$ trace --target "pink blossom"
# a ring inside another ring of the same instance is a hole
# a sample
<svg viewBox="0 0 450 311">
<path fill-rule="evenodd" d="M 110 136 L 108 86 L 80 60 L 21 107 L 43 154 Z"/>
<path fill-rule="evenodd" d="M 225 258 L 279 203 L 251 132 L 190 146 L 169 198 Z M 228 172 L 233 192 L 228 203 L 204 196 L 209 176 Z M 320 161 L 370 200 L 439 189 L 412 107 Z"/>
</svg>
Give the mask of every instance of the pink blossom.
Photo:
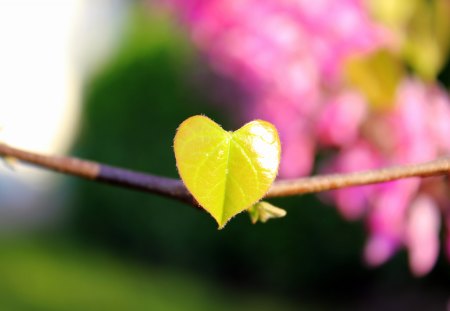
<svg viewBox="0 0 450 311">
<path fill-rule="evenodd" d="M 429 109 L 428 114 L 426 118 L 428 125 L 430 129 L 430 139 L 435 142 L 438 148 L 447 152 L 450 152 L 450 140 L 449 136 L 450 130 L 450 97 L 445 92 L 445 91 L 437 87 L 434 87 L 428 91 L 431 99 L 429 102 Z"/>
<path fill-rule="evenodd" d="M 430 124 L 430 120 L 436 116 L 432 114 L 429 103 L 433 101 L 426 86 L 418 81 L 414 80 L 406 80 L 399 88 L 397 99 L 397 103 L 393 111 L 388 117 L 388 121 L 394 141 L 392 156 L 394 161 L 400 163 L 416 163 L 434 159 L 438 153 L 438 146 L 431 136 L 433 130 Z"/>
<path fill-rule="evenodd" d="M 326 146 L 345 146 L 354 143 L 359 134 L 359 127 L 366 117 L 367 111 L 367 104 L 360 94 L 355 92 L 344 92 L 331 98 L 324 106 L 318 118 L 316 126 L 316 132 L 321 143 Z"/>
<path fill-rule="evenodd" d="M 438 87 L 426 85 L 416 80 L 406 79 L 399 87 L 396 101 L 392 110 L 380 115 L 373 123 L 373 117 L 367 120 L 364 129 L 360 126 L 358 135 L 360 140 L 359 144 L 343 145 L 333 161 L 333 171 L 346 172 L 376 167 L 384 167 L 395 164 L 403 164 L 427 161 L 448 153 L 448 126 L 450 119 L 450 105 L 448 95 Z M 424 204 L 436 206 L 443 199 L 431 194 L 424 194 L 420 187 L 422 183 L 421 179 L 416 178 L 381 184 L 370 187 L 347 189 L 335 191 L 332 195 L 344 216 L 362 216 L 364 211 L 368 211 L 366 220 L 370 234 L 365 251 L 365 258 L 370 265 L 382 264 L 400 248 L 405 245 L 410 251 L 411 269 L 417 276 L 422 275 L 431 269 L 437 255 L 432 246 L 422 249 L 423 254 L 418 255 L 417 245 L 422 245 L 426 236 L 431 241 L 431 231 L 436 232 L 436 223 L 428 211 L 421 212 L 422 208 L 415 208 Z M 414 217 L 409 215 L 422 214 L 428 217 L 428 236 L 421 230 Z M 359 151 L 364 157 L 355 158 L 355 149 Z M 418 232 L 413 234 L 414 229 Z"/>
<path fill-rule="evenodd" d="M 367 247 L 370 247 L 371 240 L 375 237 L 379 240 L 382 240 L 384 244 L 389 246 L 390 253 L 385 253 L 383 262 L 378 254 L 368 253 L 366 248 L 366 260 L 373 265 L 384 263 L 391 255 L 403 245 L 404 241 L 404 235 L 406 216 L 410 203 L 416 192 L 420 181 L 419 179 L 410 179 L 408 180 L 399 181 L 382 184 L 372 188 L 374 191 L 370 194 L 371 200 L 370 205 L 371 211 L 368 216 L 367 221 L 371 237 L 369 240 Z"/>
<path fill-rule="evenodd" d="M 382 264 L 386 262 L 398 249 L 398 243 L 389 238 L 382 235 L 375 234 L 370 236 L 367 242 L 364 251 L 364 258 L 368 265 L 373 266 L 377 266 Z"/>
<path fill-rule="evenodd" d="M 284 177 L 293 177 L 307 174 L 311 171 L 317 141 L 314 136 L 315 118 L 318 112 L 328 101 L 324 88 L 336 88 L 341 81 L 340 70 L 345 59 L 348 55 L 372 50 L 384 44 L 383 30 L 370 19 L 361 0 L 346 0 L 337 2 L 330 0 L 311 1 L 271 0 L 243 0 L 229 1 L 211 0 L 207 1 L 195 0 L 165 0 L 182 18 L 196 44 L 206 55 L 216 71 L 237 81 L 251 96 L 252 100 L 244 102 L 242 111 L 248 119 L 263 118 L 275 124 L 279 130 L 283 146 L 282 161 L 280 175 Z M 349 122 L 342 131 L 353 131 Z M 329 135 L 331 139 L 349 140 L 342 135 L 333 138 Z M 277 111 L 281 111 L 288 118 L 280 118 Z M 342 104 L 340 108 L 349 109 L 348 105 Z M 360 111 L 365 108 L 358 104 Z"/>
<path fill-rule="evenodd" d="M 406 233 L 406 244 L 409 251 L 409 261 L 412 272 L 417 276 L 422 276 L 428 273 L 433 267 L 437 259 L 439 251 L 439 242 L 440 216 L 438 208 L 434 200 L 426 195 L 422 195 L 417 197 L 411 205 L 407 222 Z"/>
</svg>

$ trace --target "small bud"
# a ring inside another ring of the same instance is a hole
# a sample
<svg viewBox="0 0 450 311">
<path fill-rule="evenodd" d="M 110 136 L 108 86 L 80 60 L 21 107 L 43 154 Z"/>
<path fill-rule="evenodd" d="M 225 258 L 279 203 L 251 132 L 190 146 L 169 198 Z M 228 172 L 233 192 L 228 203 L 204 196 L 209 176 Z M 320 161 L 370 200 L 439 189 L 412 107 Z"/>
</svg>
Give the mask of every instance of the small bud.
<svg viewBox="0 0 450 311">
<path fill-rule="evenodd" d="M 254 224 L 259 221 L 263 223 L 267 222 L 269 219 L 274 218 L 280 218 L 285 216 L 286 215 L 286 211 L 269 203 L 264 201 L 261 201 L 255 204 L 247 210 L 250 216 L 251 222 Z"/>
</svg>

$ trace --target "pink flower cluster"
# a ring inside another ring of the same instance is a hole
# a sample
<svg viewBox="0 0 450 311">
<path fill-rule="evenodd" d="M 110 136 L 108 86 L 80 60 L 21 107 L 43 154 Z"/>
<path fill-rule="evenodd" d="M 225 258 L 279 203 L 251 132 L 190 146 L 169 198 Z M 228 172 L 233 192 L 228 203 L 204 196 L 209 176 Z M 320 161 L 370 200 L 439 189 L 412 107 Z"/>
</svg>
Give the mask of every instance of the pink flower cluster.
<svg viewBox="0 0 450 311">
<path fill-rule="evenodd" d="M 406 79 L 399 87 L 394 106 L 390 111 L 375 116 L 367 114 L 363 118 L 349 110 L 348 105 L 352 105 L 349 100 L 328 105 L 321 116 L 318 133 L 327 139 L 320 139 L 337 147 L 339 151 L 331 161 L 325 165 L 325 171 L 346 172 L 383 167 L 396 164 L 411 164 L 433 160 L 441 155 L 450 153 L 450 100 L 446 92 L 436 86 L 428 86 L 414 79 Z M 409 249 L 410 266 L 414 274 L 420 276 L 430 271 L 438 257 L 439 245 L 440 213 L 445 214 L 450 207 L 450 198 L 447 193 L 448 186 L 444 178 L 437 177 L 422 181 L 417 178 L 369 186 L 351 188 L 335 191 L 331 195 L 338 208 L 347 219 L 366 217 L 370 232 L 370 236 L 365 248 L 365 258 L 370 265 L 378 265 L 385 262 L 403 245 Z M 347 128 L 347 141 L 329 139 L 331 129 L 325 124 L 342 124 L 342 118 L 352 123 Z M 325 113 L 331 109 L 333 114 Z M 358 116 L 351 120 L 351 115 Z M 450 256 L 450 248 L 446 249 Z"/>
<path fill-rule="evenodd" d="M 279 130 L 283 148 L 280 176 L 295 177 L 311 173 L 316 152 L 320 148 L 332 148 L 338 151 L 335 156 L 322 166 L 324 171 L 345 172 L 381 167 L 393 164 L 412 163 L 430 160 L 450 150 L 450 104 L 447 95 L 436 86 L 427 86 L 416 80 L 406 78 L 399 88 L 396 100 L 391 111 L 377 114 L 372 113 L 366 99 L 361 93 L 344 86 L 342 70 L 345 60 L 351 55 L 368 53 L 387 45 L 391 38 L 388 31 L 370 18 L 362 0 L 319 0 L 315 1 L 295 0 L 164 0 L 183 20 L 196 44 L 216 71 L 238 82 L 249 95 L 241 104 L 241 113 L 248 119 L 262 118 L 275 124 Z M 417 179 L 412 179 L 379 185 L 347 189 L 330 193 L 331 197 L 345 217 L 353 219 L 365 216 L 371 233 L 364 253 L 367 261 L 374 265 L 383 263 L 403 245 L 409 249 L 411 268 L 415 274 L 422 275 L 431 269 L 438 254 L 439 209 L 449 205 L 450 198 L 439 199 L 437 194 L 425 189 L 424 183 Z"/>
</svg>

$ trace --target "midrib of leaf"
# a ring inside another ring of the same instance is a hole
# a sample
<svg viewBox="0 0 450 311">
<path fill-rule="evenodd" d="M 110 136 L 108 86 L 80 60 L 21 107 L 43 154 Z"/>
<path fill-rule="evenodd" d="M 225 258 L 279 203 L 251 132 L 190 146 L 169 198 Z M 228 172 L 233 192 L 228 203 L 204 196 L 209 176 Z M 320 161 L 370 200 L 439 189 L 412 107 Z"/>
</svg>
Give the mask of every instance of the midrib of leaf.
<svg viewBox="0 0 450 311">
<path fill-rule="evenodd" d="M 229 166 L 231 151 L 231 142 L 233 139 L 233 134 L 228 132 L 227 131 L 228 136 L 227 137 L 228 148 L 226 164 L 225 173 L 225 180 L 223 193 L 223 197 L 221 206 L 222 212 L 221 210 L 220 228 L 224 226 L 223 221 L 225 210 L 225 204 L 228 202 L 226 193 L 229 179 L 228 178 L 228 174 L 230 173 Z"/>
<path fill-rule="evenodd" d="M 246 198 L 246 194 L 237 180 L 232 177 L 231 170 L 229 167 L 229 164 L 231 156 L 231 146 L 233 142 L 236 148 L 240 150 L 240 151 L 248 162 L 251 168 L 253 173 L 256 177 L 257 187 L 259 190 L 258 172 L 253 163 L 250 157 L 247 153 L 245 149 L 240 143 L 234 136 L 232 132 L 230 136 L 228 143 L 228 156 L 226 165 L 226 169 L 224 191 L 224 195 L 222 203 L 221 224 L 224 220 L 225 206 L 230 203 L 228 196 L 226 195 L 229 182 L 233 182 L 237 185 L 242 195 L 243 200 Z"/>
</svg>

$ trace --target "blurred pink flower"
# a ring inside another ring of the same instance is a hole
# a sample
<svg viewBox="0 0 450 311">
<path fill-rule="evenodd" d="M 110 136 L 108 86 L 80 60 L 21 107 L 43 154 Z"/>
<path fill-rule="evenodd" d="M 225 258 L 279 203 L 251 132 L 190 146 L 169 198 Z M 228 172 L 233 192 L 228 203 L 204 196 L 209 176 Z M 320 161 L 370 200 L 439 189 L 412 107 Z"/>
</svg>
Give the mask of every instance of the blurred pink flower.
<svg viewBox="0 0 450 311">
<path fill-rule="evenodd" d="M 316 1 L 294 0 L 161 0 L 168 4 L 183 20 L 193 40 L 217 72 L 238 82 L 248 95 L 241 101 L 240 110 L 245 119 L 265 119 L 275 124 L 279 131 L 283 149 L 280 177 L 293 177 L 308 174 L 312 169 L 316 148 L 330 148 L 338 152 L 325 164 L 320 164 L 324 171 L 348 172 L 430 160 L 440 155 L 450 152 L 450 101 L 447 93 L 437 86 L 427 85 L 415 79 L 406 79 L 397 87 L 397 95 L 389 112 L 373 113 L 363 95 L 345 86 L 342 69 L 345 60 L 351 55 L 368 53 L 391 43 L 390 33 L 370 18 L 362 0 L 320 0 Z M 400 248 L 405 246 L 409 249 L 411 269 L 415 275 L 422 275 L 431 269 L 437 256 L 436 233 L 439 229 L 437 206 L 449 209 L 448 199 L 440 200 L 423 189 L 423 182 L 417 178 L 378 185 L 345 189 L 328 193 L 344 216 L 349 219 L 365 217 L 370 234 L 365 249 L 365 259 L 371 265 L 383 264 Z M 450 229 L 448 231 L 447 251 L 450 255 Z M 419 248 L 423 249 L 424 254 L 420 254 Z"/>
<path fill-rule="evenodd" d="M 432 160 L 438 156 L 449 153 L 448 126 L 450 119 L 450 103 L 448 95 L 437 86 L 426 85 L 416 80 L 406 79 L 399 87 L 394 107 L 377 118 L 375 123 L 373 117 L 368 117 L 365 124 L 359 128 L 359 143 L 341 146 L 340 150 L 332 161 L 328 171 L 348 172 L 377 167 L 384 167 L 395 164 L 415 163 Z M 370 236 L 366 245 L 365 254 L 366 261 L 371 265 L 378 265 L 384 263 L 402 246 L 407 246 L 410 252 L 411 269 L 418 277 L 431 269 L 437 255 L 437 247 L 422 248 L 423 254 L 418 255 L 417 246 L 423 244 L 425 233 L 421 232 L 412 215 L 423 214 L 429 218 L 426 222 L 429 242 L 431 233 L 439 231 L 439 222 L 432 220 L 431 212 L 421 212 L 423 208 L 416 208 L 417 204 L 425 202 L 429 205 L 437 206 L 443 200 L 421 190 L 422 181 L 417 178 L 375 185 L 373 186 L 339 190 L 331 193 L 338 207 L 346 218 L 354 219 L 367 211 L 367 222 Z M 355 159 L 355 152 L 363 155 Z M 348 111 L 349 119 L 353 113 Z M 417 233 L 411 232 L 417 229 Z"/>
<path fill-rule="evenodd" d="M 365 258 L 369 264 L 375 266 L 383 263 L 391 257 L 404 243 L 404 233 L 405 219 L 411 200 L 417 190 L 420 180 L 416 179 L 411 179 L 387 183 L 373 187 L 374 191 L 370 193 L 371 203 L 369 204 L 370 212 L 367 219 L 370 236 L 368 243 L 366 246 Z M 389 247 L 389 252 L 385 250 L 381 252 L 383 256 L 379 254 L 369 252 L 373 238 L 377 240 L 379 245 L 382 240 L 384 245 Z"/>
<path fill-rule="evenodd" d="M 319 141 L 326 146 L 335 146 L 342 147 L 354 143 L 358 137 L 359 133 L 359 127 L 366 117 L 368 108 L 364 99 L 359 93 L 346 91 L 331 98 L 324 106 L 318 118 L 316 125 L 316 131 Z M 365 166 L 363 161 L 362 167 Z"/>
<path fill-rule="evenodd" d="M 426 195 L 422 195 L 417 197 L 411 205 L 407 221 L 406 234 L 406 244 L 409 251 L 409 261 L 412 272 L 417 276 L 422 276 L 428 273 L 433 267 L 437 259 L 439 251 L 439 243 L 440 215 L 439 210 L 434 200 Z"/>
<path fill-rule="evenodd" d="M 328 102 L 328 96 L 324 90 L 337 88 L 341 82 L 340 70 L 346 57 L 354 53 L 366 52 L 379 47 L 385 41 L 384 30 L 370 19 L 361 0 L 345 0 L 341 1 L 325 0 L 316 1 L 268 0 L 203 1 L 199 0 L 165 0 L 182 18 L 188 27 L 193 39 L 217 71 L 239 82 L 253 98 L 251 102 L 246 101 L 242 110 L 247 119 L 263 118 L 275 124 L 279 130 L 283 148 L 280 177 L 292 177 L 308 174 L 312 168 L 316 142 L 314 135 L 315 118 L 320 108 Z M 358 125 L 352 125 L 349 121 L 342 130 L 343 134 L 331 136 L 324 126 L 322 135 L 328 135 L 330 139 L 347 140 L 345 131 L 351 132 Z M 340 100 L 337 109 L 350 109 L 349 105 Z M 364 112 L 365 106 L 358 104 L 359 113 L 352 121 Z M 358 102 L 357 95 L 353 95 L 353 101 Z"/>
<path fill-rule="evenodd" d="M 369 237 L 364 250 L 364 258 L 368 265 L 373 266 L 377 266 L 382 264 L 386 262 L 398 249 L 398 243 L 397 243 L 391 239 L 386 237 L 382 235 L 374 234 Z"/>
</svg>

